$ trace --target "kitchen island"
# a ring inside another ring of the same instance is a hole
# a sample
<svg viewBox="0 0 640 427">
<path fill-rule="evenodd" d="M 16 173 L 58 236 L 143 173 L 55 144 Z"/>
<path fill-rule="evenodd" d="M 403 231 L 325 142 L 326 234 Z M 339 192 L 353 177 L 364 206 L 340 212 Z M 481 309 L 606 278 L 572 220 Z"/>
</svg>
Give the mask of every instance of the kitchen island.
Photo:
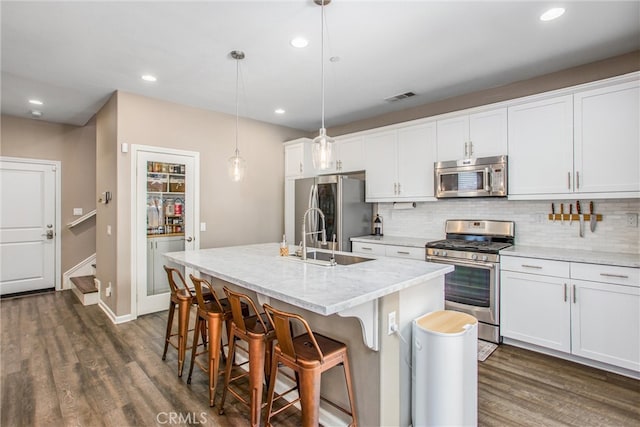
<svg viewBox="0 0 640 427">
<path fill-rule="evenodd" d="M 411 321 L 419 315 L 444 308 L 444 275 L 453 270 L 452 266 L 421 261 L 381 257 L 349 265 L 323 266 L 279 256 L 279 245 L 274 243 L 167 253 L 167 259 L 211 277 L 216 288 L 221 289 L 223 285 L 239 288 L 252 295 L 261 303 L 268 302 L 278 308 L 302 314 L 316 331 L 345 342 L 349 347 L 359 420 L 361 425 L 410 425 L 411 377 L 410 363 L 411 357 Z M 333 372 L 323 376 L 322 393 L 341 403 L 346 404 L 343 378 L 341 372 Z M 334 425 L 340 422 L 331 408 L 321 409 L 321 424 Z M 389 313 L 394 313 L 400 336 L 387 334 Z"/>
</svg>

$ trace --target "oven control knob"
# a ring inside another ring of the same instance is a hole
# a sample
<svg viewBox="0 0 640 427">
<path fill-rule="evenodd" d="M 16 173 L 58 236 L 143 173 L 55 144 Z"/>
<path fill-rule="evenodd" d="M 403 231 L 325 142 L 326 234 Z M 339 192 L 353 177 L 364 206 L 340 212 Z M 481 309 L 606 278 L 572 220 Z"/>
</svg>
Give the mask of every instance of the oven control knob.
<svg viewBox="0 0 640 427">
<path fill-rule="evenodd" d="M 477 254 L 472 254 L 471 258 L 474 260 L 477 260 L 478 257 Z"/>
<path fill-rule="evenodd" d="M 482 257 L 482 261 L 487 261 L 488 257 L 485 255 L 483 256 Z"/>
<path fill-rule="evenodd" d="M 447 252 L 446 251 L 442 251 L 441 255 L 444 257 L 448 256 L 447 255 Z"/>
<path fill-rule="evenodd" d="M 439 251 L 438 250 L 434 250 L 433 253 L 436 257 L 437 256 L 439 255 Z"/>
</svg>

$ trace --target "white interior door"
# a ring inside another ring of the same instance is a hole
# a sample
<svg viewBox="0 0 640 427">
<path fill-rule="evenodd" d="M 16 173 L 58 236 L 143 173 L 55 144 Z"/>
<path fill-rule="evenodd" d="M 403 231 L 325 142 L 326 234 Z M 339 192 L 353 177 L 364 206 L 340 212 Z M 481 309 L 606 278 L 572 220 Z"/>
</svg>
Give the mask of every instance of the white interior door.
<svg viewBox="0 0 640 427">
<path fill-rule="evenodd" d="M 57 214 L 57 195 L 59 162 L 54 162 L 3 158 L 0 162 L 0 192 L 1 196 L 0 219 L 0 249 L 1 255 L 0 284 L 0 295 L 3 295 L 59 287 L 57 277 L 59 245 Z"/>
<path fill-rule="evenodd" d="M 137 315 L 166 310 L 169 304 L 170 290 L 166 274 L 162 265 L 169 264 L 163 254 L 169 252 L 198 249 L 199 245 L 196 226 L 199 222 L 198 183 L 197 184 L 199 157 L 198 153 L 152 147 L 134 146 L 136 186 L 134 206 L 135 216 L 135 225 L 134 232 L 136 261 L 135 292 Z M 190 271 L 180 267 L 188 284 Z"/>
</svg>

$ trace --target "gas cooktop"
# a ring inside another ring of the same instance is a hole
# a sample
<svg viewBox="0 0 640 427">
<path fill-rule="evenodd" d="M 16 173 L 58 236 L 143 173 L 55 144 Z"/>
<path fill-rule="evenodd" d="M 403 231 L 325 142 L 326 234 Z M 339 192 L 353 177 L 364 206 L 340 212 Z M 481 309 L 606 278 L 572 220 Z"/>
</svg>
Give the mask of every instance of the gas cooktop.
<svg viewBox="0 0 640 427">
<path fill-rule="evenodd" d="M 461 251 L 469 251 L 487 253 L 497 253 L 502 249 L 512 246 L 512 243 L 487 241 L 476 241 L 460 239 L 446 239 L 426 243 L 427 248 L 456 250 Z"/>
</svg>

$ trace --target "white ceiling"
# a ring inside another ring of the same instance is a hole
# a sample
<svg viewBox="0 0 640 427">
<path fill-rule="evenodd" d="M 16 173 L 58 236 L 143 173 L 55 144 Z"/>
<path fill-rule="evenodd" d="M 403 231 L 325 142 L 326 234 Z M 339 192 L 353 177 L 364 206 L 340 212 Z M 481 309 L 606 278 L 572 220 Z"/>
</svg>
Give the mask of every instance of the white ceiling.
<svg viewBox="0 0 640 427">
<path fill-rule="evenodd" d="M 97 112 L 115 89 L 234 115 L 236 63 L 228 54 L 236 49 L 245 51 L 246 57 L 241 63 L 240 116 L 310 131 L 319 129 L 321 112 L 320 9 L 312 0 L 263 1 L 137 2 L 14 2 L 1 1 L 2 114 L 30 117 L 29 99 L 36 98 L 44 101 L 42 120 L 79 125 L 83 125 Z M 454 96 L 501 85 L 640 49 L 640 1 L 379 1 L 335 0 L 326 8 L 325 56 L 326 60 L 326 128 Z M 550 6 L 564 5 L 567 13 L 556 21 L 542 22 L 537 17 Z M 311 40 L 306 49 L 292 48 L 288 41 L 299 34 Z M 392 104 L 383 99 L 409 90 L 418 95 Z M 158 76 L 157 83 L 146 83 L 139 78 L 144 72 Z M 273 113 L 277 107 L 287 110 L 282 116 Z M 340 57 L 338 62 L 328 62 L 328 57 Z"/>
</svg>

